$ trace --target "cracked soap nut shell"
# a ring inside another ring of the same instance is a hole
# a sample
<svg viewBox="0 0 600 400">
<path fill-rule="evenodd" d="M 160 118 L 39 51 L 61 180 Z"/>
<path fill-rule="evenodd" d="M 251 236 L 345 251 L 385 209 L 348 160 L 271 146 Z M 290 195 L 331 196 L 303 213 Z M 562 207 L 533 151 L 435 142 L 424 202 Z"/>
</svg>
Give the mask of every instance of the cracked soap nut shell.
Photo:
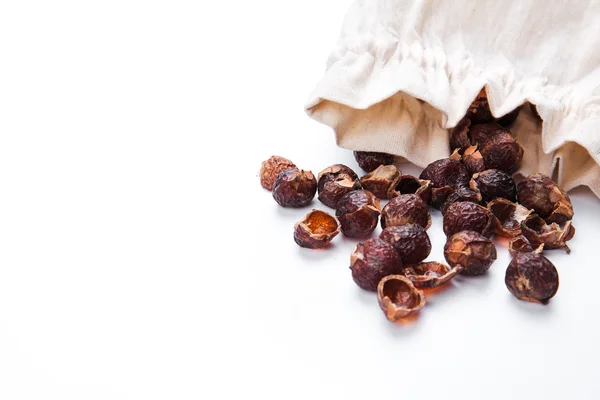
<svg viewBox="0 0 600 400">
<path fill-rule="evenodd" d="M 524 237 L 533 245 L 543 244 L 545 249 L 553 249 L 564 248 L 567 253 L 571 252 L 566 242 L 572 239 L 575 234 L 575 229 L 572 225 L 571 221 L 568 221 L 563 224 L 552 223 L 548 224 L 540 217 L 536 214 L 531 214 L 521 222 L 521 230 Z"/>
<path fill-rule="evenodd" d="M 404 194 L 414 194 L 420 197 L 427 205 L 431 198 L 431 181 L 419 179 L 411 175 L 404 174 L 399 176 L 396 185 L 390 189 L 388 196 L 390 199 Z"/>
<path fill-rule="evenodd" d="M 332 239 L 340 233 L 340 226 L 336 218 L 325 212 L 314 209 L 307 214 L 303 219 L 295 224 L 294 229 L 294 239 L 297 244 L 302 247 L 313 249 L 325 248 Z"/>
<path fill-rule="evenodd" d="M 532 253 L 541 254 L 545 244 L 541 244 L 534 246 L 523 236 L 519 236 L 509 242 L 508 250 L 512 257 L 516 257 L 519 253 Z"/>
<path fill-rule="evenodd" d="M 425 262 L 414 265 L 405 266 L 405 276 L 418 288 L 434 288 L 448 282 L 462 270 L 462 266 L 451 268 L 447 265 L 439 262 L 432 261 L 430 262 Z"/>
<path fill-rule="evenodd" d="M 470 176 L 465 166 L 460 161 L 448 159 L 442 159 L 430 163 L 421 173 L 419 178 L 422 180 L 427 180 L 431 181 L 431 205 L 438 208 L 441 207 L 448 197 L 456 190 L 462 187 L 468 187 Z"/>
<path fill-rule="evenodd" d="M 339 199 L 347 193 L 351 191 L 360 189 L 361 187 L 357 174 L 350 168 L 342 164 L 336 164 L 324 169 L 318 175 L 318 199 L 328 207 L 335 208 Z"/>
<path fill-rule="evenodd" d="M 289 169 L 280 173 L 274 182 L 272 191 L 273 197 L 278 204 L 284 207 L 289 207 L 296 208 L 308 205 L 312 200 L 317 190 L 317 183 L 315 178 L 311 171 L 300 170 L 296 169 Z"/>
<path fill-rule="evenodd" d="M 350 268 L 354 282 L 361 288 L 365 290 L 375 291 L 380 280 L 386 276 L 394 274 L 399 274 L 403 272 L 403 267 L 401 259 L 394 247 L 388 243 L 378 238 L 371 238 L 362 243 L 357 244 L 351 256 Z"/>
<path fill-rule="evenodd" d="M 360 178 L 360 182 L 364 189 L 370 191 L 377 197 L 381 199 L 386 199 L 390 198 L 389 195 L 396 186 L 401 173 L 395 165 L 381 165 L 371 172 Z"/>
<path fill-rule="evenodd" d="M 486 205 L 495 218 L 495 232 L 497 236 L 509 237 L 513 238 L 521 235 L 521 223 L 533 212 L 519 204 L 515 203 L 503 198 L 499 198 L 492 201 Z"/>
<path fill-rule="evenodd" d="M 404 264 L 416 264 L 427 258 L 431 252 L 432 246 L 428 234 L 420 225 L 413 224 L 387 227 L 381 233 L 379 238 L 391 244 L 397 251 Z"/>
<path fill-rule="evenodd" d="M 482 172 L 474 174 L 470 182 L 471 189 L 478 190 L 481 194 L 482 198 L 485 203 L 489 202 L 498 198 L 503 198 L 516 203 L 517 195 L 517 190 L 516 185 L 512 177 L 503 171 L 493 169 L 489 169 Z"/>
<path fill-rule="evenodd" d="M 517 193 L 518 201 L 524 206 L 535 211 L 538 215 L 549 223 L 555 222 L 561 224 L 572 219 L 574 214 L 572 204 L 568 195 L 556 185 L 552 179 L 545 175 L 540 173 L 536 173 L 528 176 L 517 184 Z"/>
<path fill-rule="evenodd" d="M 358 164 L 364 171 L 368 172 L 372 172 L 378 167 L 382 165 L 388 165 L 394 163 L 395 156 L 391 154 L 378 152 L 354 151 L 354 157 Z"/>
<path fill-rule="evenodd" d="M 336 207 L 336 216 L 340 223 L 342 232 L 346 237 L 361 238 L 369 236 L 377 226 L 378 220 L 380 213 L 380 201 L 371 192 L 363 190 L 356 190 L 348 193 L 339 200 Z"/>
<path fill-rule="evenodd" d="M 457 202 L 450 205 L 443 216 L 443 229 L 446 236 L 450 236 L 461 231 L 475 231 L 489 238 L 494 233 L 495 223 L 492 213 L 486 208 L 480 205 L 467 201 L 465 202 Z"/>
<path fill-rule="evenodd" d="M 423 308 L 426 302 L 424 293 L 416 288 L 412 282 L 404 276 L 400 275 L 390 275 L 383 278 L 379 283 L 377 287 L 377 294 L 379 305 L 386 317 L 391 322 L 396 322 L 409 315 Z"/>
<path fill-rule="evenodd" d="M 445 214 L 449 206 L 457 202 L 468 201 L 477 204 L 481 203 L 482 197 L 479 191 L 468 188 L 460 188 L 450 195 L 442 206 L 441 209 L 442 214 Z"/>
<path fill-rule="evenodd" d="M 392 198 L 383 209 L 381 215 L 381 225 L 383 229 L 389 226 L 398 226 L 410 224 L 418 224 L 426 230 L 431 226 L 431 217 L 426 205 L 419 196 L 412 194 L 407 194 Z"/>
<path fill-rule="evenodd" d="M 262 162 L 259 174 L 260 178 L 260 182 L 263 187 L 268 190 L 271 191 L 275 180 L 279 174 L 285 170 L 290 169 L 296 169 L 296 165 L 292 162 L 286 158 L 273 155 L 269 159 Z"/>
<path fill-rule="evenodd" d="M 547 258 L 542 255 L 533 253 L 523 253 L 516 256 L 510 263 L 506 271 L 505 282 L 508 289 L 517 299 L 545 304 L 557 293 L 559 285 L 559 276 L 555 267 Z"/>
<path fill-rule="evenodd" d="M 488 238 L 474 231 L 461 231 L 449 237 L 444 247 L 444 256 L 449 265 L 453 267 L 462 267 L 461 274 L 466 275 L 479 275 L 485 273 L 490 267 L 497 257 L 497 253 L 494 243 Z"/>
</svg>

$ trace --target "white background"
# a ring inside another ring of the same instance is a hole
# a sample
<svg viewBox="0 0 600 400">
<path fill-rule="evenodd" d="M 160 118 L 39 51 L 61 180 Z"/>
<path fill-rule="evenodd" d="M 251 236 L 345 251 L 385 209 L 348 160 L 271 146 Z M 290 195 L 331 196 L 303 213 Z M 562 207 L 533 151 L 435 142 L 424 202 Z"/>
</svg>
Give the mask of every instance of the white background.
<svg viewBox="0 0 600 400">
<path fill-rule="evenodd" d="M 351 152 L 335 147 L 333 132 L 306 117 L 302 106 L 321 75 L 350 1 L 259 1 L 245 2 L 123 1 L 93 2 L 4 1 L 0 9 L 0 399 L 193 399 L 248 398 L 280 399 L 485 398 L 596 398 L 600 391 L 598 263 L 597 238 L 600 202 L 586 190 L 574 191 L 576 238 L 570 243 L 573 253 L 547 252 L 560 272 L 560 291 L 547 307 L 518 301 L 504 287 L 503 276 L 509 260 L 505 242 L 498 242 L 499 256 L 489 273 L 479 278 L 456 278 L 448 288 L 428 297 L 428 303 L 416 320 L 401 326 L 390 325 L 379 310 L 375 296 L 356 287 L 348 271 L 349 255 L 356 241 L 338 237 L 326 252 L 301 249 L 292 241 L 292 226 L 307 210 L 281 209 L 258 183 L 259 162 L 273 154 L 283 155 L 315 173 L 332 163 L 345 163 L 356 169 Z M 434 213 L 430 234 L 434 248 L 430 260 L 441 260 L 443 241 L 440 213 Z M 403 171 L 417 173 L 419 169 L 401 164 Z M 316 199 L 311 206 L 325 209 Z"/>
</svg>

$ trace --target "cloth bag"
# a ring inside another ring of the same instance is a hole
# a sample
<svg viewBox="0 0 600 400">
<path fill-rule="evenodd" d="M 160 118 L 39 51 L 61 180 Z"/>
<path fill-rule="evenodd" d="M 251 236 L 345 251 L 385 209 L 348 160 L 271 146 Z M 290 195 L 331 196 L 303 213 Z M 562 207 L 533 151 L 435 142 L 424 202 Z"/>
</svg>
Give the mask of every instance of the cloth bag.
<svg viewBox="0 0 600 400">
<path fill-rule="evenodd" d="M 525 151 L 520 170 L 522 174 L 541 172 L 554 176 L 560 186 L 567 190 L 586 184 L 600 197 L 600 1 L 576 1 L 564 2 L 541 0 L 498 1 L 494 0 L 360 0 L 353 4 L 345 19 L 340 37 L 327 62 L 327 71 L 310 96 L 305 108 L 309 116 L 334 128 L 338 145 L 352 150 L 379 151 L 396 154 L 422 167 L 435 160 L 449 156 L 448 128 L 453 128 L 465 114 L 471 102 L 482 88 L 486 90 L 492 114 L 498 118 L 526 102 L 534 103 L 542 120 L 535 118 L 528 107 L 523 107 L 511 130 Z"/>
</svg>

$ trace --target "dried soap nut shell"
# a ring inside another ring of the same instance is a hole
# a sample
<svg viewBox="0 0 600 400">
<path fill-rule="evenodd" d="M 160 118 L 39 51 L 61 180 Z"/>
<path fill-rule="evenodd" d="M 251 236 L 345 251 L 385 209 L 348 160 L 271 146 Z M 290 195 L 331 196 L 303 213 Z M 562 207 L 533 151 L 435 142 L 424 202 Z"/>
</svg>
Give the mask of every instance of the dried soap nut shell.
<svg viewBox="0 0 600 400">
<path fill-rule="evenodd" d="M 471 189 L 478 190 L 481 194 L 482 198 L 485 203 L 489 202 L 498 198 L 503 198 L 516 203 L 517 195 L 517 187 L 512 177 L 503 171 L 493 169 L 489 169 L 484 171 L 474 174 L 470 182 Z"/>
<path fill-rule="evenodd" d="M 387 205 L 383 208 L 381 216 L 381 224 L 384 229 L 389 226 L 398 226 L 412 224 L 418 224 L 426 230 L 431 226 L 431 217 L 426 205 L 419 196 L 412 194 L 406 194 L 394 198 L 389 201 Z"/>
<path fill-rule="evenodd" d="M 448 282 L 458 274 L 462 270 L 462 266 L 451 268 L 447 265 L 439 262 L 432 261 L 430 262 L 425 262 L 415 265 L 405 265 L 405 276 L 418 288 L 434 288 L 442 285 Z"/>
<path fill-rule="evenodd" d="M 274 182 L 272 191 L 273 197 L 278 204 L 284 207 L 291 207 L 296 208 L 308 205 L 312 200 L 317 190 L 317 182 L 312 172 L 303 170 L 293 169 L 289 169 L 280 173 Z"/>
<path fill-rule="evenodd" d="M 336 218 L 323 211 L 313 209 L 300 221 L 294 225 L 294 239 L 297 244 L 302 247 L 313 249 L 323 248 L 327 246 L 332 239 L 340 233 L 340 225 Z"/>
<path fill-rule="evenodd" d="M 481 89 L 476 98 L 472 102 L 467 111 L 466 116 L 471 120 L 473 124 L 480 124 L 490 122 L 495 119 L 491 112 L 485 90 Z"/>
<path fill-rule="evenodd" d="M 395 165 L 381 165 L 371 172 L 361 177 L 360 182 L 363 188 L 373 193 L 377 197 L 381 199 L 388 199 L 390 193 L 396 186 L 401 173 Z"/>
<path fill-rule="evenodd" d="M 426 204 L 430 202 L 431 198 L 431 181 L 427 180 L 422 180 L 411 175 L 405 174 L 400 175 L 395 186 L 391 188 L 387 198 L 393 198 L 405 194 L 414 194 L 420 197 Z"/>
<path fill-rule="evenodd" d="M 540 254 L 543 252 L 544 244 L 540 244 L 533 246 L 524 236 L 519 236 L 509 242 L 508 250 L 512 257 L 516 257 L 518 254 L 525 253 L 531 253 Z"/>
<path fill-rule="evenodd" d="M 364 243 L 357 244 L 351 256 L 350 268 L 354 282 L 361 288 L 365 290 L 375 291 L 380 280 L 389 275 L 403 273 L 403 267 L 402 262 L 395 248 L 387 242 L 377 238 L 367 239 Z"/>
<path fill-rule="evenodd" d="M 488 238 L 474 231 L 462 231 L 448 238 L 444 248 L 444 255 L 446 260 L 451 267 L 462 267 L 461 275 L 479 275 L 485 273 L 490 267 L 497 257 L 497 253 L 494 243 Z"/>
<path fill-rule="evenodd" d="M 342 164 L 336 164 L 324 169 L 318 175 L 318 199 L 324 204 L 329 207 L 334 208 L 337 206 L 337 202 L 346 194 L 351 191 L 360 189 L 361 187 L 357 174 L 350 168 Z"/>
<path fill-rule="evenodd" d="M 545 304 L 557 293 L 559 285 L 559 277 L 558 272 L 555 267 L 547 258 L 542 255 L 533 253 L 523 253 L 516 256 L 510 263 L 506 271 L 505 280 L 505 284 L 509 290 L 517 299 Z"/>
<path fill-rule="evenodd" d="M 268 190 L 271 191 L 275 180 L 279 174 L 285 170 L 290 169 L 296 169 L 296 165 L 292 162 L 286 158 L 273 155 L 269 159 L 262 162 L 259 174 L 260 178 L 260 182 L 263 187 Z"/>
<path fill-rule="evenodd" d="M 336 207 L 336 216 L 340 223 L 342 232 L 346 237 L 361 238 L 369 236 L 376 228 L 381 211 L 380 206 L 380 202 L 371 192 L 364 190 L 356 190 L 348 193 L 339 200 Z"/>
<path fill-rule="evenodd" d="M 521 224 L 533 211 L 526 208 L 519 204 L 515 203 L 503 198 L 498 198 L 488 203 L 487 207 L 493 215 L 495 219 L 495 232 L 497 236 L 509 237 L 513 238 L 522 235 Z"/>
<path fill-rule="evenodd" d="M 524 206 L 535 211 L 538 215 L 549 223 L 555 222 L 561 224 L 572 219 L 574 215 L 573 208 L 569 196 L 555 184 L 553 180 L 544 174 L 539 173 L 532 174 L 523 179 L 517 186 L 517 196 L 520 203 Z"/>
<path fill-rule="evenodd" d="M 385 228 L 380 234 L 379 238 L 391 244 L 398 252 L 404 264 L 416 264 L 427 258 L 431 252 L 431 243 L 428 234 L 420 225 L 413 224 L 401 226 L 393 226 Z"/>
<path fill-rule="evenodd" d="M 478 146 L 469 146 L 464 152 L 461 158 L 462 162 L 467 169 L 470 175 L 473 175 L 477 173 L 485 170 L 485 165 L 483 157 L 478 149 Z"/>
<path fill-rule="evenodd" d="M 543 244 L 545 249 L 555 249 L 564 248 L 567 253 L 570 253 L 570 249 L 567 245 L 566 242 L 572 239 L 575 234 L 575 229 L 569 220 L 563 224 L 552 223 L 548 224 L 540 217 L 536 214 L 531 214 L 521 222 L 521 230 L 524 237 L 533 245 Z"/>
<path fill-rule="evenodd" d="M 467 201 L 478 204 L 482 201 L 482 197 L 479 191 L 468 188 L 460 188 L 450 195 L 442 206 L 441 209 L 442 214 L 445 214 L 449 206 L 457 202 Z"/>
<path fill-rule="evenodd" d="M 468 134 L 471 125 L 471 121 L 467 116 L 463 117 L 451 131 L 450 140 L 450 146 L 452 150 L 464 150 L 471 146 L 471 143 Z"/>
<path fill-rule="evenodd" d="M 379 283 L 377 287 L 377 295 L 379 304 L 387 319 L 391 322 L 396 322 L 412 313 L 420 310 L 425 305 L 426 300 L 423 292 L 417 289 L 409 279 L 401 275 L 390 275 L 383 278 Z"/>
<path fill-rule="evenodd" d="M 495 227 L 495 219 L 490 210 L 480 205 L 468 201 L 452 203 L 443 215 L 443 230 L 447 237 L 462 231 L 475 231 L 489 238 L 494 233 Z"/>
<path fill-rule="evenodd" d="M 462 187 L 468 187 L 470 178 L 469 172 L 466 168 L 460 161 L 448 159 L 442 159 L 430 163 L 421 173 L 419 177 L 422 180 L 427 180 L 431 181 L 432 192 L 430 205 L 439 208 L 454 191 Z"/>
<path fill-rule="evenodd" d="M 388 165 L 394 163 L 395 156 L 391 154 L 384 153 L 378 152 L 354 151 L 354 156 L 358 164 L 364 171 L 368 172 L 372 172 L 378 167 L 382 165 Z"/>
</svg>

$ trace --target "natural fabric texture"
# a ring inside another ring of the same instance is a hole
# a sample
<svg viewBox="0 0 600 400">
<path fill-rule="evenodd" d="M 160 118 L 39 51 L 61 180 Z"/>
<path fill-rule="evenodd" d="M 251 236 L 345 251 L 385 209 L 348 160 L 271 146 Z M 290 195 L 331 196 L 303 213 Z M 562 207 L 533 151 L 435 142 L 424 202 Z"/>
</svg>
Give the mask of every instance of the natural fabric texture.
<svg viewBox="0 0 600 400">
<path fill-rule="evenodd" d="M 493 115 L 499 117 L 526 102 L 535 104 L 543 122 L 534 118 L 528 106 L 524 107 L 511 130 L 525 150 L 521 173 L 543 172 L 552 176 L 567 190 L 580 185 L 587 185 L 600 197 L 600 1 L 572 1 L 520 0 L 516 1 L 478 0 L 362 0 L 356 2 L 347 14 L 339 40 L 327 63 L 327 71 L 309 98 L 305 109 L 311 117 L 334 128 L 338 145 L 352 150 L 381 151 L 399 155 L 420 166 L 449 155 L 448 132 L 464 115 L 481 88 L 485 88 Z"/>
</svg>

